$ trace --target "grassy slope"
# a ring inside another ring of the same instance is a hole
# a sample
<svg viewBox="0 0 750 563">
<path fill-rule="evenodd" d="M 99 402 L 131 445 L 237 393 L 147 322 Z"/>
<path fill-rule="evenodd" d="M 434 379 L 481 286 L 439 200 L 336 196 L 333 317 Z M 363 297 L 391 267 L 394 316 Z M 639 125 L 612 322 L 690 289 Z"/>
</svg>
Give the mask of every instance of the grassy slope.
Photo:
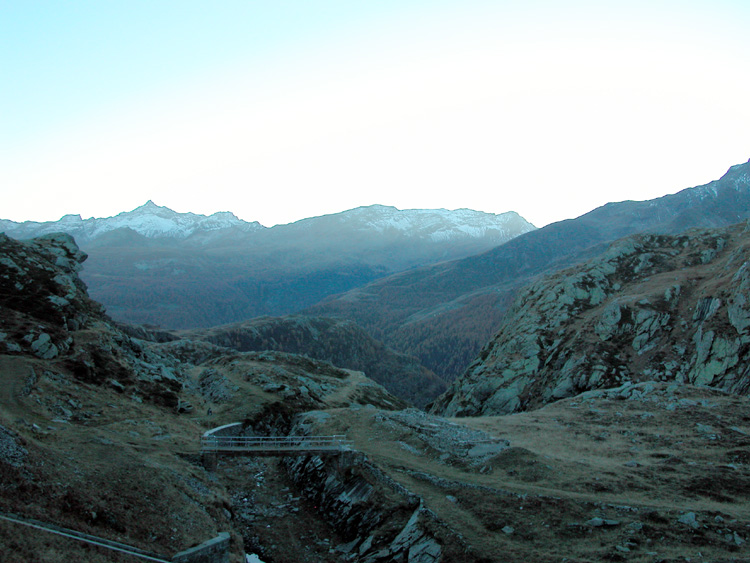
<svg viewBox="0 0 750 563">
<path fill-rule="evenodd" d="M 340 412 L 327 429 L 346 428 L 358 447 L 397 480 L 424 498 L 428 506 L 451 527 L 463 535 L 476 553 L 487 561 L 646 561 L 682 561 L 685 556 L 709 560 L 742 560 L 750 526 L 750 470 L 747 449 L 750 444 L 749 400 L 704 389 L 685 387 L 669 393 L 663 387 L 643 400 L 625 401 L 599 398 L 566 400 L 532 412 L 501 417 L 465 418 L 453 420 L 510 441 L 511 447 L 478 468 L 456 459 L 445 461 L 414 432 L 386 422 L 375 412 L 366 417 Z M 678 522 L 680 516 L 695 511 L 699 524 L 696 530 Z M 597 527 L 585 523 L 596 517 L 618 521 L 618 525 Z M 502 531 L 507 526 L 514 528 L 512 534 Z M 696 424 L 711 426 L 709 433 Z"/>
</svg>

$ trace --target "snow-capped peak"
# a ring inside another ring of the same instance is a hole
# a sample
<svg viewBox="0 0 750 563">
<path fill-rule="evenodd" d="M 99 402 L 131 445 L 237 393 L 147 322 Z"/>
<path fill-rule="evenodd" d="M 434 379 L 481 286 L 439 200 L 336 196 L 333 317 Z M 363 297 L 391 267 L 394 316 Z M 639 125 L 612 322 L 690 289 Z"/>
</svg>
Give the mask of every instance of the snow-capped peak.
<svg viewBox="0 0 750 563">
<path fill-rule="evenodd" d="M 496 214 L 466 209 L 414 209 L 400 210 L 393 206 L 377 205 L 361 207 L 339 213 L 306 219 L 286 225 L 281 225 L 268 229 L 256 222 L 245 222 L 230 212 L 218 212 L 208 216 L 194 213 L 180 213 L 150 201 L 130 211 L 120 213 L 112 217 L 83 219 L 78 215 L 66 215 L 60 221 L 42 223 L 32 222 L 17 223 L 0 219 L 0 229 L 17 238 L 28 238 L 59 231 L 67 232 L 83 243 L 118 229 L 129 229 L 147 238 L 185 239 L 202 234 L 201 241 L 226 233 L 266 231 L 282 237 L 287 233 L 304 231 L 317 236 L 338 238 L 344 233 L 362 233 L 430 240 L 435 242 L 480 239 L 498 244 L 536 228 L 514 212 Z"/>
<path fill-rule="evenodd" d="M 370 205 L 331 215 L 301 221 L 296 224 L 301 227 L 316 224 L 327 223 L 332 230 L 344 227 L 361 231 L 374 231 L 380 233 L 402 233 L 412 237 L 431 239 L 435 241 L 491 237 L 503 241 L 536 228 L 513 211 L 500 214 L 487 213 L 464 208 L 455 210 L 439 209 L 412 209 L 400 210 L 395 207 L 380 205 Z"/>
<path fill-rule="evenodd" d="M 209 216 L 191 213 L 178 213 L 167 207 L 159 206 L 150 199 L 147 203 L 131 211 L 121 213 L 114 217 L 100 220 L 99 229 L 105 229 L 92 235 L 95 236 L 104 232 L 118 228 L 127 227 L 147 237 L 164 237 L 185 238 L 199 231 L 214 231 L 236 227 L 262 228 L 258 223 L 246 223 L 230 212 L 218 212 Z"/>
<path fill-rule="evenodd" d="M 160 206 L 151 200 L 131 211 L 123 212 L 113 217 L 82 219 L 80 215 L 66 215 L 59 221 L 38 223 L 29 221 L 20 223 L 0 219 L 0 227 L 13 237 L 26 238 L 59 231 L 68 232 L 81 242 L 95 238 L 105 233 L 122 228 L 128 228 L 146 237 L 153 238 L 162 237 L 183 239 L 200 232 L 213 232 L 233 228 L 245 231 L 261 230 L 266 228 L 255 222 L 249 223 L 240 219 L 230 212 L 218 212 L 208 216 L 194 213 L 178 213 L 167 207 Z"/>
</svg>

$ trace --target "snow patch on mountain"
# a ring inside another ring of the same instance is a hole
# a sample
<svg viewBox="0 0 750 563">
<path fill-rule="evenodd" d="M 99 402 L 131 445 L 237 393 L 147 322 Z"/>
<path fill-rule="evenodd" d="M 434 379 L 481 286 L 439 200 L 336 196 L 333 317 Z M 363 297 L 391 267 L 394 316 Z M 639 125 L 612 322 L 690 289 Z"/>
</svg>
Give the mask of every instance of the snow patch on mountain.
<svg viewBox="0 0 750 563">
<path fill-rule="evenodd" d="M 445 209 L 414 209 L 400 210 L 391 206 L 371 205 L 320 218 L 304 220 L 298 223 L 311 222 L 317 219 L 329 219 L 336 222 L 338 226 L 345 226 L 361 231 L 367 231 L 379 233 L 402 233 L 414 238 L 424 238 L 436 241 L 443 241 L 468 238 L 499 238 L 505 240 L 536 229 L 515 212 L 496 214 L 466 209 L 449 210 Z"/>
</svg>

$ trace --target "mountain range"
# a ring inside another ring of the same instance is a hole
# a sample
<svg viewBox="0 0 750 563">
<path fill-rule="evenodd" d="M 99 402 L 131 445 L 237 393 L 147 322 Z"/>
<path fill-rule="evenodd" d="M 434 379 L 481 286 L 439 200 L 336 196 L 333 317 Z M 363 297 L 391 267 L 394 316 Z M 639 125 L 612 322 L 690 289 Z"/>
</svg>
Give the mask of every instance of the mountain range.
<svg viewBox="0 0 750 563">
<path fill-rule="evenodd" d="M 262 315 L 281 315 L 295 312 L 335 293 L 340 293 L 386 275 L 427 264 L 464 257 L 492 248 L 535 228 L 514 212 L 497 215 L 468 210 L 404 210 L 376 205 L 268 228 L 241 220 L 229 212 L 208 216 L 176 212 L 150 202 L 134 210 L 114 217 L 99 219 L 68 215 L 58 221 L 43 223 L 0 220 L 0 230 L 15 238 L 30 238 L 55 232 L 71 234 L 90 257 L 82 274 L 92 296 L 104 304 L 111 316 L 118 320 L 177 328 L 205 327 L 234 322 Z"/>
<path fill-rule="evenodd" d="M 2 222 L 0 228 L 27 236 L 40 231 L 59 230 L 62 224 L 74 225 L 90 257 L 82 277 L 115 319 L 176 328 L 199 328 L 239 322 L 263 315 L 277 316 L 292 313 L 354 321 L 385 346 L 417 361 L 447 383 L 462 374 L 499 327 L 518 290 L 536 277 L 579 264 L 604 252 L 612 241 L 637 232 L 678 233 L 692 227 L 722 227 L 750 217 L 750 163 L 732 166 L 720 180 L 649 201 L 610 203 L 580 217 L 535 229 L 516 214 L 493 215 L 465 210 L 400 210 L 382 206 L 371 206 L 270 228 L 242 221 L 228 213 L 205 216 L 177 213 L 151 203 L 113 218 L 84 220 L 69 216 L 60 223 L 41 224 Z M 423 396 L 406 395 L 420 405 L 435 398 L 439 385 L 425 385 Z M 395 379 L 392 374 L 381 377 L 381 382 Z"/>
<path fill-rule="evenodd" d="M 78 243 L 84 245 L 107 233 L 121 229 L 129 229 L 147 238 L 161 238 L 186 239 L 194 235 L 198 237 L 210 233 L 225 233 L 231 230 L 238 232 L 251 232 L 265 229 L 259 223 L 242 221 L 230 212 L 220 212 L 208 216 L 191 213 L 177 213 L 168 208 L 159 206 L 149 200 L 146 204 L 130 212 L 123 212 L 113 217 L 84 219 L 79 215 L 67 214 L 57 221 L 41 222 L 27 221 L 20 223 L 7 220 L 0 220 L 0 228 L 14 237 L 20 239 L 32 238 L 57 232 L 66 232 L 75 238 Z"/>
</svg>

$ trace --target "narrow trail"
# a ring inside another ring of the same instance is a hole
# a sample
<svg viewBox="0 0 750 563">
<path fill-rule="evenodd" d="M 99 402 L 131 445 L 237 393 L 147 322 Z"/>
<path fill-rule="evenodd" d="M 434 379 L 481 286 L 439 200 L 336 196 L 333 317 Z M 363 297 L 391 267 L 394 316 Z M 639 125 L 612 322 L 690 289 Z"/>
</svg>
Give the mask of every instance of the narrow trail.
<svg viewBox="0 0 750 563">
<path fill-rule="evenodd" d="M 22 400 L 26 386 L 31 382 L 31 379 L 36 377 L 26 358 L 4 355 L 0 355 L 0 403 L 8 413 L 13 415 L 26 412 Z"/>
</svg>

